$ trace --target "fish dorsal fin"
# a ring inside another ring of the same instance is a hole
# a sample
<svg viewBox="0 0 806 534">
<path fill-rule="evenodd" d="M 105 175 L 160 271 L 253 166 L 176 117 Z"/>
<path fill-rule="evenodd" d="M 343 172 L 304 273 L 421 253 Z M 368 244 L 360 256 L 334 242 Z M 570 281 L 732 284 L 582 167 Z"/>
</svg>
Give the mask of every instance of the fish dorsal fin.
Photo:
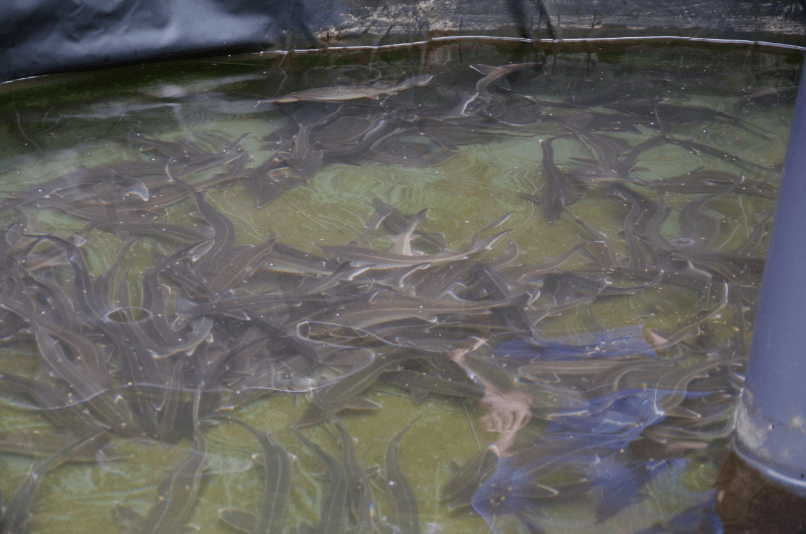
<svg viewBox="0 0 806 534">
<path fill-rule="evenodd" d="M 390 253 L 409 256 L 415 255 L 412 252 L 411 243 L 416 227 L 427 218 L 427 213 L 428 209 L 426 207 L 411 218 L 405 230 L 392 238 L 393 243 L 389 250 Z"/>
</svg>

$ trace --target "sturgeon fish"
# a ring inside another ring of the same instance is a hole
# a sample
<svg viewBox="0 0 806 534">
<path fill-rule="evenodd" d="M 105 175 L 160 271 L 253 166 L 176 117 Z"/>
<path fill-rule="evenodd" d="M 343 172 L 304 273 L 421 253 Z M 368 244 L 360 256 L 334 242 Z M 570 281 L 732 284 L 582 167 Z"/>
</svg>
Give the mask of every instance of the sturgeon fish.
<svg viewBox="0 0 806 534">
<path fill-rule="evenodd" d="M 432 79 L 433 75 L 422 75 L 409 78 L 397 84 L 391 85 L 356 86 L 335 86 L 307 89 L 286 94 L 281 96 L 258 101 L 257 104 L 268 103 L 285 103 L 305 101 L 339 101 L 354 100 L 366 98 L 376 99 L 380 96 L 395 94 L 403 90 L 428 85 Z"/>
</svg>

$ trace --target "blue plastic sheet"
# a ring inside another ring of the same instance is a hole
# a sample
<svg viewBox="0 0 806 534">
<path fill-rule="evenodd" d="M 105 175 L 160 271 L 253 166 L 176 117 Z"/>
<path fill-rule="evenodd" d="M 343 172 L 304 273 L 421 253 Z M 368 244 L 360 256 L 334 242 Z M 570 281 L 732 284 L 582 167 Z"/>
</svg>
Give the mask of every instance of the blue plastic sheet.
<svg viewBox="0 0 806 534">
<path fill-rule="evenodd" d="M 643 324 L 638 324 L 618 328 L 551 339 L 542 339 L 529 341 L 521 339 L 505 342 L 496 347 L 495 354 L 520 359 L 560 360 L 577 359 L 593 357 L 602 358 L 614 358 L 632 355 L 643 355 L 655 357 L 656 353 L 650 344 L 643 340 Z"/>
</svg>

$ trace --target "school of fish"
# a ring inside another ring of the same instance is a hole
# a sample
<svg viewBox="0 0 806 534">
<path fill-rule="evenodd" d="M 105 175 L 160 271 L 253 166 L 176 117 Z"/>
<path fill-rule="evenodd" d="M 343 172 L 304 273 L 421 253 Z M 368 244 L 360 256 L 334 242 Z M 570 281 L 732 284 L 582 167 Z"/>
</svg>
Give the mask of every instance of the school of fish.
<svg viewBox="0 0 806 534">
<path fill-rule="evenodd" d="M 674 105 L 625 85 L 608 93 L 549 102 L 519 92 L 507 80 L 514 73 L 540 74 L 539 62 L 498 66 L 472 65 L 482 79 L 446 107 L 415 105 L 397 96 L 438 86 L 440 75 L 418 75 L 395 83 L 310 89 L 257 101 L 256 113 L 268 107 L 288 114 L 284 124 L 260 142 L 269 156 L 256 166 L 238 136 L 203 133 L 160 140 L 135 131 L 118 142 L 142 158 L 73 169 L 55 177 L 6 192 L 0 203 L 0 346 L 32 346 L 38 358 L 28 373 L 0 371 L 0 398 L 14 406 L 36 411 L 51 421 L 52 433 L 2 432 L 0 450 L 39 458 L 14 493 L 2 496 L 1 534 L 26 533 L 41 479 L 67 462 L 115 460 L 115 444 L 126 439 L 192 444 L 186 456 L 154 487 L 154 501 L 147 513 L 137 513 L 122 496 L 113 513 L 126 533 L 185 533 L 208 468 L 208 429 L 228 424 L 246 431 L 260 463 L 262 494 L 256 511 L 222 504 L 220 522 L 249 534 L 419 533 L 434 531 L 420 524 L 417 501 L 398 454 L 409 421 L 389 440 L 382 466 L 365 465 L 341 417 L 360 411 L 378 418 L 384 409 L 365 394 L 380 384 L 405 392 L 416 403 L 428 395 L 458 399 L 485 411 L 479 424 L 499 437 L 473 457 L 462 460 L 440 494 L 448 510 L 474 510 L 496 534 L 512 532 L 512 520 L 526 533 L 545 532 L 543 508 L 584 499 L 592 503 L 601 522 L 641 499 L 644 486 L 664 472 L 680 470 L 680 458 L 730 436 L 740 392 L 780 169 L 745 160 L 686 135 L 686 127 L 719 124 L 764 140 L 766 132 L 739 118 L 751 97 L 739 98 L 735 115 L 700 106 Z M 207 190 L 245 187 L 260 209 L 278 201 L 292 187 L 315 187 L 320 168 L 338 163 L 437 168 L 469 144 L 487 143 L 508 135 L 532 138 L 534 189 L 521 191 L 517 201 L 535 208 L 549 225 L 564 220 L 577 226 L 579 238 L 562 256 L 524 264 L 506 212 L 474 229 L 469 243 L 448 243 L 425 205 L 413 214 L 378 198 L 361 234 L 349 242 L 323 244 L 316 250 L 267 229 L 261 243 L 243 246 L 239 227 L 209 200 Z M 317 524 L 297 523 L 288 515 L 296 460 L 270 432 L 239 419 L 238 409 L 266 396 L 294 396 L 301 407 L 292 424 L 297 445 L 323 467 Z M 676 326 L 658 332 L 638 323 L 603 329 L 590 305 L 639 295 L 668 287 L 696 294 L 696 307 L 680 314 Z M 642 157 L 663 145 L 699 154 L 704 165 L 676 177 L 652 180 L 641 172 Z M 741 243 L 724 249 L 725 218 L 750 196 L 768 209 L 756 214 Z M 542 322 L 566 313 L 586 315 L 589 332 L 564 339 L 543 334 Z M 612 205 L 620 231 L 607 233 L 592 226 L 576 206 L 592 200 Z M 86 224 L 81 232 L 46 232 L 31 221 L 31 211 L 49 210 Z M 117 257 L 101 269 L 90 237 L 101 232 L 119 239 Z M 314 424 L 329 428 L 341 456 L 334 456 L 308 435 Z M 699 532 L 713 530 L 707 503 L 692 513 Z M 559 158 L 561 145 L 589 152 L 590 158 Z M 369 246 L 368 237 L 389 236 L 387 250 Z M 196 214 L 186 223 L 170 215 L 180 206 Z M 644 532 L 678 532 L 672 519 Z"/>
</svg>

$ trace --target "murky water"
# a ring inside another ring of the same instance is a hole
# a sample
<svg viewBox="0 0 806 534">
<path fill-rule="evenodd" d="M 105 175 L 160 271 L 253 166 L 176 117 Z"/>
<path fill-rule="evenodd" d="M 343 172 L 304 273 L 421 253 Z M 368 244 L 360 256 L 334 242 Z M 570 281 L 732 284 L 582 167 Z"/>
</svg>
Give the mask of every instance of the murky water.
<svg viewBox="0 0 806 534">
<path fill-rule="evenodd" d="M 2 282 L 0 294 L 2 430 L 0 472 L 5 532 L 181 532 L 189 522 L 203 532 L 666 532 L 715 531 L 712 483 L 727 444 L 747 353 L 780 167 L 784 158 L 800 58 L 769 52 L 657 48 L 546 53 L 463 44 L 402 53 L 243 57 L 59 76 L 8 84 L 2 94 Z M 98 433 L 83 449 L 61 449 Z"/>
</svg>

